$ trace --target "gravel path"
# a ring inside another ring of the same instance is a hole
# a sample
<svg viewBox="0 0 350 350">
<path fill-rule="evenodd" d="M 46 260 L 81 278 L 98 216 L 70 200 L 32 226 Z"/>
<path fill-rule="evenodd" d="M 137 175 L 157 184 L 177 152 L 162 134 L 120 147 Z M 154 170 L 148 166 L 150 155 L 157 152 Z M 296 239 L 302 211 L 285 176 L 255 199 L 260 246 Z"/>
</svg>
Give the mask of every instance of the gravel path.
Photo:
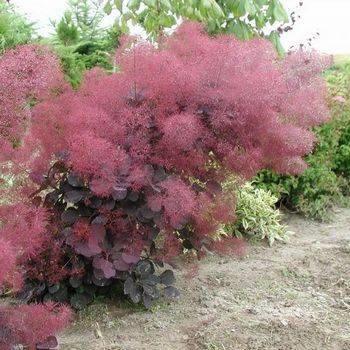
<svg viewBox="0 0 350 350">
<path fill-rule="evenodd" d="M 263 245 L 249 247 L 248 255 L 242 259 L 213 257 L 208 258 L 199 264 L 199 270 L 192 268 L 192 275 L 184 265 L 175 273 L 178 277 L 177 285 L 182 292 L 181 300 L 171 303 L 161 302 L 153 311 L 130 310 L 116 305 L 96 304 L 91 306 L 79 316 L 76 322 L 61 338 L 61 350 L 195 350 L 199 349 L 208 350 L 341 350 L 350 349 L 350 209 L 342 209 L 335 216 L 334 223 L 322 224 L 308 221 L 296 215 L 291 215 L 286 219 L 290 230 L 295 232 L 288 245 L 277 244 L 271 248 Z"/>
</svg>

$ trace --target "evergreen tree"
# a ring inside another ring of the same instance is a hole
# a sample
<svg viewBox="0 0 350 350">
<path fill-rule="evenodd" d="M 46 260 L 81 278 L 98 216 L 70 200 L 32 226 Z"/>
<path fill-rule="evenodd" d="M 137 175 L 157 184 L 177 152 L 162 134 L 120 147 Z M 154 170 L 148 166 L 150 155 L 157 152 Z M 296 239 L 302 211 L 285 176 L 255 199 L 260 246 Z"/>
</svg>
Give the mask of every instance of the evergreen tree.
<svg viewBox="0 0 350 350">
<path fill-rule="evenodd" d="M 15 8 L 7 2 L 0 1 L 0 54 L 2 54 L 6 49 L 14 47 L 21 44 L 25 44 L 31 42 L 35 33 L 33 23 L 31 23 L 24 17 L 16 12 Z"/>
<path fill-rule="evenodd" d="M 115 25 L 108 29 L 104 28 L 102 22 L 105 14 L 99 2 L 95 0 L 70 0 L 68 9 L 62 18 L 58 23 L 53 22 L 55 29 L 55 35 L 53 39 L 53 43 L 57 52 L 61 59 L 63 69 L 66 75 L 74 87 L 78 86 L 81 80 L 84 70 L 98 66 L 110 71 L 113 69 L 113 63 L 111 59 L 112 54 L 118 45 L 118 40 L 121 33 Z"/>
</svg>

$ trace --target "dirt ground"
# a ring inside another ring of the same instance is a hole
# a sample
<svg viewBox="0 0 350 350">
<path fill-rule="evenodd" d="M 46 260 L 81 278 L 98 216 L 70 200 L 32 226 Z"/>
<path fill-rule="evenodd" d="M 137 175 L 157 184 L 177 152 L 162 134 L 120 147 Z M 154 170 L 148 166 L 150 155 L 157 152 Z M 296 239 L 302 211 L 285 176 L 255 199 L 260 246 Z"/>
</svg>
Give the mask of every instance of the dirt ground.
<svg viewBox="0 0 350 350">
<path fill-rule="evenodd" d="M 273 350 L 297 350 L 301 349 L 320 350 L 343 350 L 350 349 L 350 209 L 343 209 L 335 214 L 334 222 L 327 224 L 311 222 L 295 215 L 290 215 L 286 220 L 289 226 L 295 233 L 288 244 L 276 244 L 271 248 L 264 245 L 250 246 L 248 255 L 243 258 L 223 258 L 211 256 L 200 263 L 197 276 L 191 278 L 184 266 L 175 272 L 178 277 L 177 285 L 182 292 L 182 297 L 177 301 L 169 303 L 161 302 L 152 311 L 132 310 L 119 306 L 100 303 L 92 305 L 78 317 L 78 321 L 60 338 L 62 350 L 144 350 Z"/>
</svg>

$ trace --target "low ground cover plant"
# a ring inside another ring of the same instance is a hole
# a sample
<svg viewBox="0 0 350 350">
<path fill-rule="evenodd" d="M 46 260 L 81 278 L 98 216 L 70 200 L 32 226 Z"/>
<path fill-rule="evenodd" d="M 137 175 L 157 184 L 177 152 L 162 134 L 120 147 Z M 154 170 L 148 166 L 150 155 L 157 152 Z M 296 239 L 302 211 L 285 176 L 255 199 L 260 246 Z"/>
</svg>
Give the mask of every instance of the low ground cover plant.
<svg viewBox="0 0 350 350">
<path fill-rule="evenodd" d="M 226 191 L 220 184 L 233 174 L 248 179 L 265 167 L 284 173 L 299 173 L 307 167 L 302 157 L 313 149 L 315 138 L 309 128 L 329 119 L 329 112 L 324 99 L 327 90 L 319 73 L 329 65 L 328 58 L 300 51 L 279 59 L 271 43 L 263 38 L 242 42 L 229 35 L 209 37 L 199 24 L 185 23 L 158 47 L 137 41 L 133 38 L 125 39 L 118 51 L 116 61 L 121 71 L 110 75 L 98 68 L 87 72 L 80 89 L 74 90 L 65 82 L 57 59 L 48 49 L 38 46 L 21 46 L 0 57 L 1 173 L 14 175 L 14 186 L 2 193 L 8 204 L 1 207 L 0 249 L 7 253 L 1 256 L 7 263 L 0 272 L 2 288 L 10 293 L 20 289 L 22 300 L 48 302 L 51 317 L 59 303 L 67 301 L 77 310 L 87 304 L 93 296 L 119 288 L 135 302 L 143 302 L 147 308 L 161 295 L 175 299 L 179 293 L 173 285 L 175 275 L 168 269 L 157 270 L 187 249 L 194 250 L 200 258 L 208 251 L 234 252 L 242 248 L 237 239 L 228 236 L 218 243 L 216 233 L 221 224 L 232 222 L 234 201 L 231 191 Z M 1 348 L 8 349 L 19 343 L 29 344 L 34 341 L 18 331 L 18 324 L 11 321 L 18 310 L 11 308 L 0 308 L 0 319 L 8 331 L 0 336 Z M 38 342 L 50 335 L 55 327 L 60 328 L 68 318 L 68 310 L 60 314 L 37 334 Z M 21 319 L 25 328 L 37 332 L 29 317 Z M 42 314 L 36 309 L 44 306 L 26 306 L 28 312 Z"/>
</svg>

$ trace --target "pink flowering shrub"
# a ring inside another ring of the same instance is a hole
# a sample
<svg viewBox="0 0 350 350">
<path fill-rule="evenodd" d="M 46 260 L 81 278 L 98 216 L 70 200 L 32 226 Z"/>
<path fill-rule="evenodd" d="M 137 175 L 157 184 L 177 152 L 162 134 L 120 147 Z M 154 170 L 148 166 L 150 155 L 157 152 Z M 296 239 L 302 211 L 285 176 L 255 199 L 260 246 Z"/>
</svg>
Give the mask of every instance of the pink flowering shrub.
<svg viewBox="0 0 350 350">
<path fill-rule="evenodd" d="M 0 290 L 4 291 L 9 289 L 15 292 L 22 288 L 22 276 L 24 272 L 21 267 L 41 246 L 46 233 L 45 227 L 47 216 L 44 209 L 22 204 L 8 206 L 0 212 L 1 218 L 4 225 L 0 230 Z M 67 307 L 50 304 L 43 304 L 39 305 L 23 305 L 15 307 L 0 305 L 0 349 L 11 349 L 18 344 L 33 345 L 44 340 L 49 336 L 61 329 L 68 323 L 70 316 L 70 312 Z"/>
<path fill-rule="evenodd" d="M 1 117 L 0 128 L 0 147 L 1 149 L 0 160 L 8 160 L 13 158 L 13 145 L 19 142 L 21 137 L 26 130 L 31 116 L 30 106 L 36 100 L 48 97 L 63 86 L 63 76 L 60 71 L 60 65 L 58 59 L 45 47 L 33 45 L 25 45 L 9 51 L 0 57 L 0 113 Z"/>
<path fill-rule="evenodd" d="M 29 294 L 56 301 L 69 300 L 74 307 L 81 308 L 90 300 L 98 288 L 104 289 L 116 281 L 123 281 L 124 291 L 135 302 L 143 301 L 147 307 L 159 296 L 158 284 L 163 284 L 165 296 L 175 297 L 179 294 L 172 285 L 174 278 L 169 269 L 159 276 L 155 276 L 155 264 L 169 262 L 185 248 L 197 250 L 199 257 L 209 250 L 225 252 L 241 251 L 243 247 L 234 248 L 235 240 L 217 243 L 213 237 L 218 225 L 234 219 L 231 194 L 222 191 L 220 184 L 230 173 L 249 178 L 265 167 L 285 173 L 297 173 L 305 169 L 304 155 L 312 150 L 315 140 L 310 128 L 327 120 L 329 114 L 324 100 L 325 86 L 319 74 L 329 63 L 327 58 L 311 53 L 295 52 L 280 60 L 270 42 L 259 38 L 244 42 L 227 35 L 210 38 L 198 24 L 185 23 L 157 49 L 149 44 L 125 41 L 117 53 L 118 73 L 108 75 L 98 68 L 88 72 L 80 89 L 74 92 L 63 83 L 55 65 L 51 65 L 52 72 L 42 75 L 45 84 L 52 82 L 55 90 L 38 88 L 35 105 L 30 109 L 22 107 L 16 115 L 4 115 L 8 121 L 3 140 L 4 158 L 13 160 L 6 170 L 19 174 L 28 173 L 19 183 L 16 197 L 27 203 L 29 197 L 36 206 L 38 221 L 32 223 L 28 233 L 35 227 L 32 240 L 36 245 L 38 232 L 44 231 L 45 243 L 24 261 L 19 260 L 22 267 L 30 273 Z M 15 105 L 32 96 L 22 93 Z M 10 102 L 5 99 L 1 108 L 9 108 Z M 24 48 L 9 55 L 20 56 Z M 4 238 L 11 231 L 4 225 Z M 54 262 L 48 272 L 48 261 Z M 14 147 L 13 139 L 21 140 Z M 48 61 L 55 60 L 49 54 Z"/>
<path fill-rule="evenodd" d="M 13 169 L 19 171 L 21 164 L 5 162 L 12 159 L 16 162 L 24 155 L 17 152 L 17 148 L 30 123 L 31 112 L 27 104 L 36 99 L 47 98 L 50 94 L 51 89 L 62 82 L 58 61 L 46 48 L 35 46 L 23 46 L 5 53 L 0 59 L 0 132 L 1 156 L 3 171 Z M 15 198 L 17 194 L 21 194 L 19 202 L 0 207 L 0 292 L 10 291 L 15 292 L 22 288 L 26 272 L 22 268 L 26 261 L 35 255 L 36 251 L 41 248 L 47 234 L 48 213 L 45 208 L 33 206 L 25 195 L 33 189 L 30 184 L 29 191 L 25 180 L 22 180 L 18 189 L 11 196 L 7 196 L 4 189 L 1 199 L 9 200 Z M 12 306 L 0 305 L 0 350 L 13 349 L 14 346 L 22 344 L 31 346 L 42 341 L 65 326 L 70 318 L 70 312 L 67 307 L 50 304 Z"/>
<path fill-rule="evenodd" d="M 52 334 L 58 330 L 63 329 L 68 323 L 70 319 L 70 312 L 68 308 L 63 306 L 58 307 L 51 303 L 45 303 L 47 304 L 29 305 L 23 305 L 16 307 L 0 307 L 0 350 L 6 350 L 13 349 L 15 345 L 24 344 L 34 346 L 39 343 L 44 341 Z"/>
</svg>

